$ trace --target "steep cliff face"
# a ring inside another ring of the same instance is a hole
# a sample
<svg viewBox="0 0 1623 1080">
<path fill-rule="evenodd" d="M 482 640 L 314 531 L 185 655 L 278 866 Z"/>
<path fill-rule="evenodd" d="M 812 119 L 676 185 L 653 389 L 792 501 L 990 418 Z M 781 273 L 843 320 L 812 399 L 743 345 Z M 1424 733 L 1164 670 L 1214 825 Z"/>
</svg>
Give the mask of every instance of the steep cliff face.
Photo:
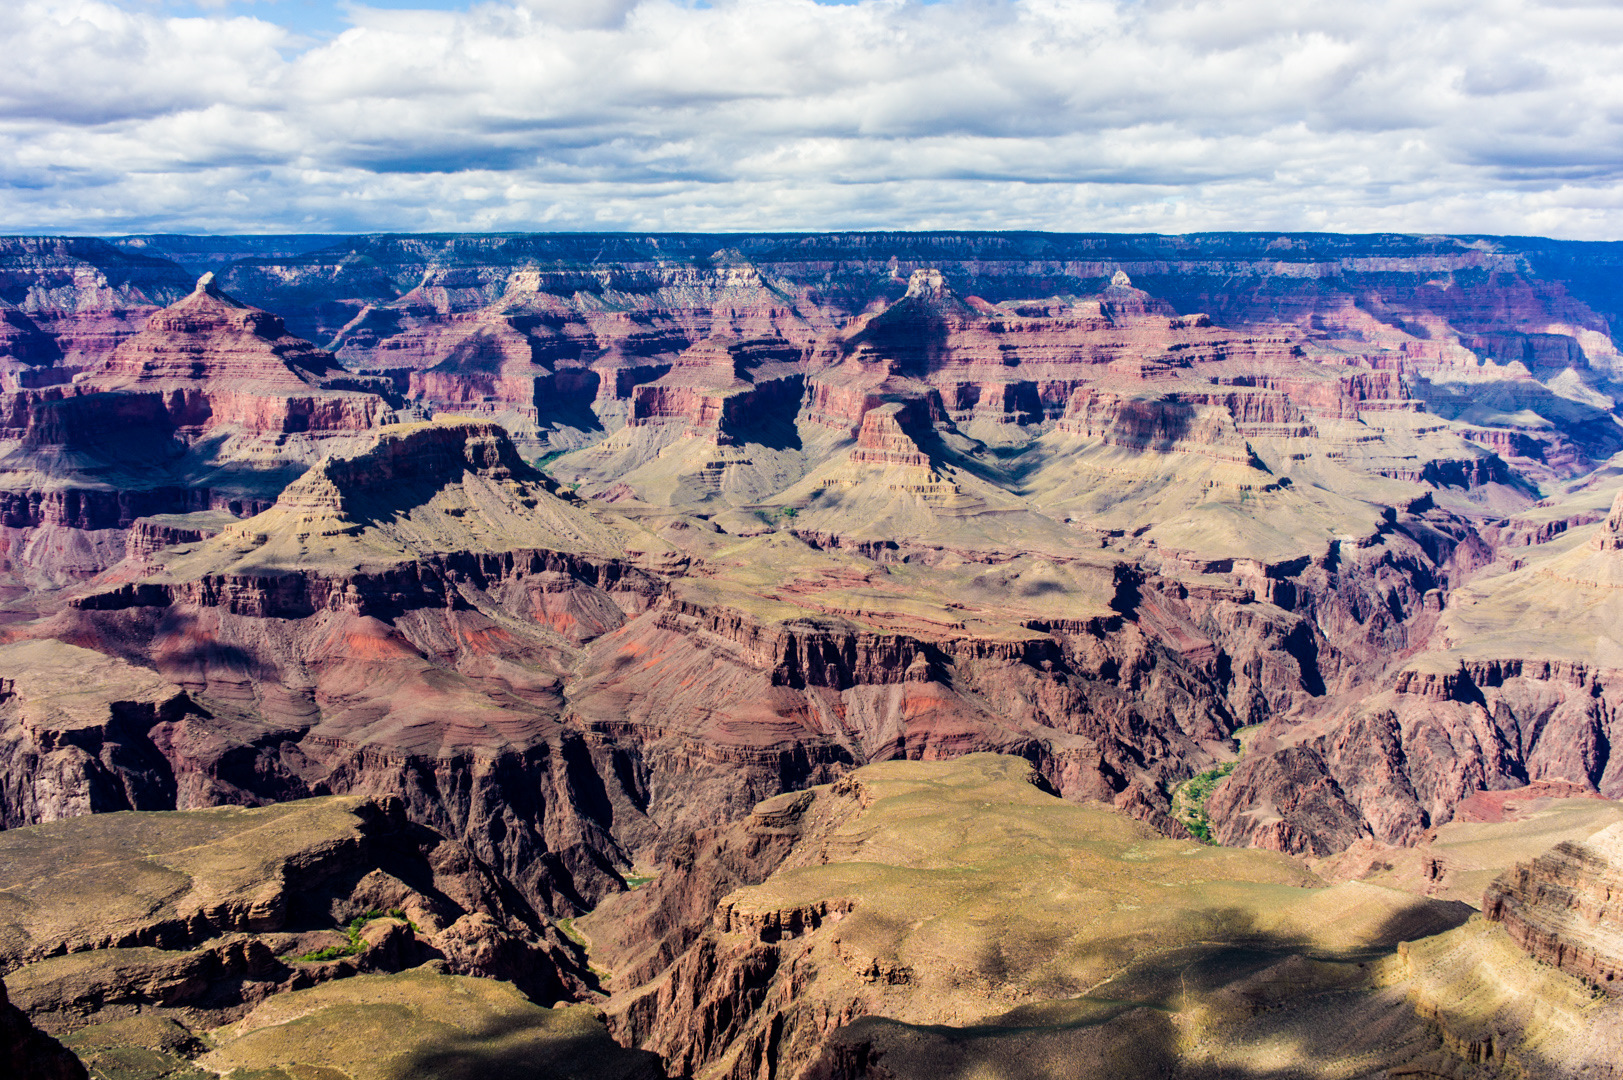
<svg viewBox="0 0 1623 1080">
<path fill-rule="evenodd" d="M 15 1075 L 30 1080 L 86 1080 L 88 1074 L 82 1062 L 59 1042 L 35 1028 L 25 1013 L 9 1000 L 4 981 L 0 979 L 0 1049 Z"/>
<path fill-rule="evenodd" d="M 1623 894 L 1623 827 L 1613 826 L 1579 842 L 1563 842 L 1530 863 L 1520 864 L 1493 882 L 1483 897 L 1484 917 L 1502 924 L 1512 939 L 1534 957 L 1613 995 L 1623 994 L 1623 910 L 1619 910 L 1616 897 Z"/>
<path fill-rule="evenodd" d="M 1472 1069 L 1480 1075 L 1528 1077 L 1532 1080 L 1558 1080 L 1577 1075 L 1607 1078 L 1618 1076 L 1618 1019 L 1623 1012 L 1616 1001 L 1599 1001 L 1590 986 L 1526 955 L 1497 923 L 1477 919 L 1449 933 L 1400 947 L 1401 965 L 1394 965 L 1393 976 L 1405 980 L 1414 1009 L 1440 1038 L 1443 1051 L 1426 1064 L 1431 1070 Z"/>
<path fill-rule="evenodd" d="M 1257 843 L 1324 854 L 1361 835 L 1386 844 L 1412 845 L 1454 817 L 1458 805 L 1478 791 L 1501 791 L 1547 781 L 1610 798 L 1623 797 L 1622 765 L 1611 751 L 1617 731 L 1621 657 L 1612 645 L 1609 628 L 1616 616 L 1619 569 L 1613 523 L 1601 508 L 1615 504 L 1610 487 L 1552 501 L 1488 531 L 1451 557 L 1434 593 L 1394 597 L 1415 613 L 1401 634 L 1390 639 L 1390 661 L 1379 675 L 1373 666 L 1313 710 L 1275 718 L 1209 804 L 1218 837 L 1229 843 Z M 1321 774 L 1337 794 L 1334 813 L 1292 803 L 1289 778 L 1304 767 Z M 1258 812 L 1264 802 L 1279 812 Z"/>
<path fill-rule="evenodd" d="M 1224 843 L 1252 843 L 1324 855 L 1363 835 L 1391 844 L 1415 844 L 1433 827 L 1453 819 L 1456 807 L 1474 793 L 1522 787 L 1530 780 L 1564 783 L 1614 799 L 1623 793 L 1616 778 L 1618 764 L 1609 751 L 1617 693 L 1612 675 L 1546 662 L 1466 662 L 1449 671 L 1410 666 L 1396 674 L 1396 690 L 1373 694 L 1352 706 L 1298 726 L 1270 725 L 1290 747 L 1281 750 L 1265 739 L 1216 794 L 1210 807 Z M 1264 791 L 1283 799 L 1299 769 L 1308 768 L 1336 793 L 1333 826 L 1316 818 L 1317 811 L 1284 812 L 1282 822 L 1255 812 Z"/>
</svg>

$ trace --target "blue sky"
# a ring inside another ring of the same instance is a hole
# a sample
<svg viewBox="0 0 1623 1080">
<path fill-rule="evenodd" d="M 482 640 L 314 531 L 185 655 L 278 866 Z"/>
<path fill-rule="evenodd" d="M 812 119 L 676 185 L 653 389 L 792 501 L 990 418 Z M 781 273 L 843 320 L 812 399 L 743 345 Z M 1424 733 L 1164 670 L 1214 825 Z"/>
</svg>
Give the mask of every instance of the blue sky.
<svg viewBox="0 0 1623 1080">
<path fill-rule="evenodd" d="M 219 2 L 192 0 L 125 0 L 122 6 L 135 10 L 195 17 L 254 17 L 285 27 L 301 35 L 319 40 L 332 37 L 352 25 L 351 12 L 358 7 L 388 10 L 419 10 L 464 11 L 470 6 L 467 0 L 372 0 L 364 5 L 317 0 L 226 0 Z"/>
<path fill-rule="evenodd" d="M 1188 231 L 1239 229 L 1512 233 L 1623 240 L 1623 6 L 1603 0 L 859 0 L 838 4 L 799 0 L 379 0 L 366 6 L 298 0 L 7 0 L 0 13 L 9 59 L 0 69 L 0 230 L 96 233 L 524 229 L 684 229 L 971 228 Z"/>
<path fill-rule="evenodd" d="M 480 0 L 369 0 L 361 4 L 349 0 L 119 0 L 121 5 L 132 10 L 186 17 L 218 18 L 241 17 L 257 18 L 289 29 L 304 39 L 318 41 L 328 39 L 355 25 L 356 17 L 367 9 L 378 11 L 421 11 L 466 12 Z M 861 0 L 813 0 L 824 7 L 857 4 Z M 940 0 L 919 0 L 922 7 L 934 4 Z M 709 6 L 703 2 L 692 6 Z"/>
</svg>

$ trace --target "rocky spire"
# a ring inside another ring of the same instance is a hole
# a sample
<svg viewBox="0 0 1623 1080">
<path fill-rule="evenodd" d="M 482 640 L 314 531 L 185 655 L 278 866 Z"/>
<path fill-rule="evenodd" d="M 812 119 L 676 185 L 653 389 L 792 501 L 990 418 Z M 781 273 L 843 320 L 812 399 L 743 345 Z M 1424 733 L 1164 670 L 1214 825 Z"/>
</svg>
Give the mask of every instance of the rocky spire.
<svg viewBox="0 0 1623 1080">
<path fill-rule="evenodd" d="M 1610 512 L 1593 539 L 1594 547 L 1603 552 L 1623 550 L 1623 491 L 1614 500 Z"/>
<path fill-rule="evenodd" d="M 906 297 L 911 298 L 916 297 L 930 299 L 939 299 L 951 295 L 951 291 L 946 285 L 943 275 L 937 268 L 917 269 L 910 276 Z"/>
</svg>

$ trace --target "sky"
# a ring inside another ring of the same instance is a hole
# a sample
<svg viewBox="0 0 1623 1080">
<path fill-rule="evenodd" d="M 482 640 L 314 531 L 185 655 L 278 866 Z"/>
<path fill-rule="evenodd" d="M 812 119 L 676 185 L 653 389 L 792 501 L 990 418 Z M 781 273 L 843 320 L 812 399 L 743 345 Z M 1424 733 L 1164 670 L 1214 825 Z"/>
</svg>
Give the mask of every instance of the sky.
<svg viewBox="0 0 1623 1080">
<path fill-rule="evenodd" d="M 107 235 L 159 231 L 229 233 L 496 230 L 729 231 L 851 229 L 1019 229 L 1170 232 L 1254 230 L 1509 234 L 1623 240 L 1623 4 L 1612 0 L 979 0 L 482 0 L 4 0 L 0 15 L 0 231 Z"/>
</svg>

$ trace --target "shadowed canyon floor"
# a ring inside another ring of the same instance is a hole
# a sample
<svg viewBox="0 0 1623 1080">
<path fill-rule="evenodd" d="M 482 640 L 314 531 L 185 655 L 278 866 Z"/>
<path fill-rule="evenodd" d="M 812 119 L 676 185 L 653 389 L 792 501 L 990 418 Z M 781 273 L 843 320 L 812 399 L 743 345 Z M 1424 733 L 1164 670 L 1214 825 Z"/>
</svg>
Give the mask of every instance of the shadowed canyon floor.
<svg viewBox="0 0 1623 1080">
<path fill-rule="evenodd" d="M 1623 375 L 1617 245 L 1474 237 L 1228 235 L 1161 237 L 956 234 L 0 239 L 0 811 L 8 1013 L 63 1038 L 105 1075 L 148 1052 L 188 1068 L 383 1077 L 478 1029 L 575 1060 L 608 1037 L 659 1057 L 614 1058 L 627 1074 L 893 1077 L 924 1070 L 1035 1077 L 1084 1060 L 1100 1075 L 1556 1075 L 1594 1018 L 1580 981 L 1609 970 L 1604 881 L 1623 778 L 1618 588 L 1623 582 Z M 276 1009 L 339 1017 L 344 982 L 378 995 L 357 1033 L 398 1014 L 418 1049 L 322 1058 Z M 1520 982 L 1565 1004 L 1537 1015 L 1462 989 L 1476 1011 L 1449 1012 L 1448 994 L 1531 953 Z M 80 847 L 122 875 L 91 916 L 49 861 Z M 429 1001 L 466 995 L 464 1018 L 435 1029 Z M 572 1001 L 604 1008 L 606 1030 L 565 1008 Z M 238 863 L 197 861 L 243 843 Z"/>
</svg>

